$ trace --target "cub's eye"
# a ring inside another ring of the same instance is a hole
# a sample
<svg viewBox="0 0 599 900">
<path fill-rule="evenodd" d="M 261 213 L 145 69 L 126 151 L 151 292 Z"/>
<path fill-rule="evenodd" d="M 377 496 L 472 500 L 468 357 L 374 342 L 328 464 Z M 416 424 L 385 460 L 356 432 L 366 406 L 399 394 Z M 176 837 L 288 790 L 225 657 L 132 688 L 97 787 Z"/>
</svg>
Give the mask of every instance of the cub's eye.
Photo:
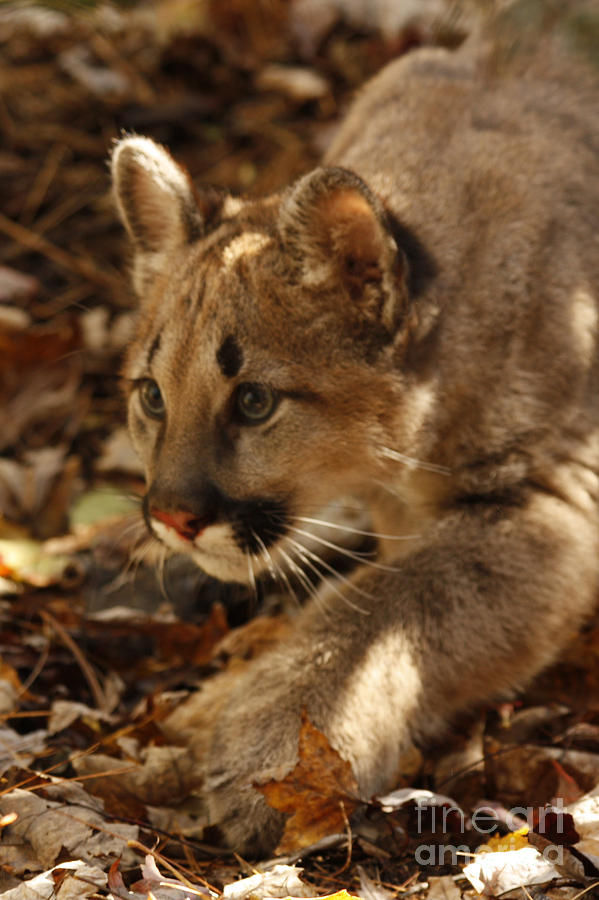
<svg viewBox="0 0 599 900">
<path fill-rule="evenodd" d="M 152 418 L 160 419 L 164 417 L 165 411 L 165 405 L 163 397 L 158 384 L 152 379 L 143 379 L 139 385 L 139 395 L 142 407 L 145 413 Z"/>
<path fill-rule="evenodd" d="M 243 383 L 238 386 L 235 397 L 236 411 L 240 420 L 247 425 L 259 424 L 267 420 L 274 412 L 278 404 L 278 397 L 272 389 L 265 385 L 257 383 Z"/>
</svg>

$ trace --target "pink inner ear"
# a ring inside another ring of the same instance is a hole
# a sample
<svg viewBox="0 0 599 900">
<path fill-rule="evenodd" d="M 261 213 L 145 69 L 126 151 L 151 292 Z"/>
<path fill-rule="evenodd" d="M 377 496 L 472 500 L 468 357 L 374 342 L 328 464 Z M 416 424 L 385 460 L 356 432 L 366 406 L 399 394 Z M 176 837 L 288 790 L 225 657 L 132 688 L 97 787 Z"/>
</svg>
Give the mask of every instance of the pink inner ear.
<svg viewBox="0 0 599 900">
<path fill-rule="evenodd" d="M 369 280 L 379 280 L 381 276 L 381 256 L 384 252 L 384 236 L 383 229 L 367 199 L 359 191 L 352 189 L 341 189 L 330 193 L 321 200 L 319 211 L 320 221 L 324 230 L 330 237 L 333 251 L 340 255 L 344 260 L 346 272 L 349 276 Z"/>
</svg>

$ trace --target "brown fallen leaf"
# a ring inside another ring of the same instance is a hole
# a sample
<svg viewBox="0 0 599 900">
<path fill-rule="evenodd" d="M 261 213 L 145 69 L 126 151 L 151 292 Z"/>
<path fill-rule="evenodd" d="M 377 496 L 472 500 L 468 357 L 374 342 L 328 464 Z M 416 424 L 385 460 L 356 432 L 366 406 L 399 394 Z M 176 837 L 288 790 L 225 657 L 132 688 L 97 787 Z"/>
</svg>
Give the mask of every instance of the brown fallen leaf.
<svg viewBox="0 0 599 900">
<path fill-rule="evenodd" d="M 0 798 L 0 816 L 17 813 L 13 823 L 3 829 L 3 839 L 0 845 L 0 863 L 2 867 L 10 866 L 14 875 L 40 872 L 54 866 L 64 858 L 78 858 L 91 865 L 99 858 L 121 857 L 126 865 L 135 860 L 135 855 L 128 847 L 128 841 L 138 838 L 139 830 L 136 825 L 108 821 L 102 802 L 94 798 L 77 782 L 56 780 L 44 786 L 39 792 L 18 788 L 5 792 Z"/>
<path fill-rule="evenodd" d="M 346 830 L 348 818 L 360 803 L 357 782 L 350 764 L 333 749 L 324 734 L 314 727 L 304 711 L 299 738 L 299 760 L 294 769 L 281 781 L 272 780 L 264 784 L 255 784 L 256 788 L 264 794 L 269 805 L 282 812 L 289 814 L 281 841 L 276 850 L 276 854 L 287 854 L 311 845 L 327 835 Z"/>
</svg>

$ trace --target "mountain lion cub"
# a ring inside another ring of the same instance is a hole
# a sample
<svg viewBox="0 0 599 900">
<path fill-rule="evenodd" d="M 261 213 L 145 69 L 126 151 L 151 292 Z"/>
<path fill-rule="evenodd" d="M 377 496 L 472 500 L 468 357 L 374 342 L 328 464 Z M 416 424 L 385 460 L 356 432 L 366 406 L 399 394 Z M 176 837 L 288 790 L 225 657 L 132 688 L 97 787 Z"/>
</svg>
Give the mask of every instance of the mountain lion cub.
<svg viewBox="0 0 599 900">
<path fill-rule="evenodd" d="M 276 845 L 284 822 L 252 784 L 286 774 L 296 763 L 301 710 L 352 765 L 363 797 L 393 786 L 406 747 L 441 733 L 456 714 L 521 685 L 552 659 L 594 606 L 599 568 L 599 368 L 597 290 L 599 283 L 599 107 L 594 89 L 525 77 L 484 78 L 466 56 L 424 49 L 391 64 L 362 91 L 321 166 L 266 200 L 242 200 L 192 188 L 188 175 L 161 146 L 144 137 L 125 136 L 112 155 L 117 206 L 134 246 L 134 283 L 141 302 L 138 329 L 126 361 L 131 435 L 147 471 L 144 517 L 156 538 L 221 580 L 250 582 L 262 572 L 277 569 L 284 583 L 308 586 L 331 565 L 318 554 L 343 541 L 343 520 L 322 525 L 323 509 L 351 496 L 368 509 L 380 549 L 351 575 L 329 580 L 299 614 L 290 637 L 249 664 L 238 677 L 218 676 L 173 715 L 177 733 L 191 732 L 208 813 L 234 847 L 244 852 L 268 852 Z"/>
</svg>

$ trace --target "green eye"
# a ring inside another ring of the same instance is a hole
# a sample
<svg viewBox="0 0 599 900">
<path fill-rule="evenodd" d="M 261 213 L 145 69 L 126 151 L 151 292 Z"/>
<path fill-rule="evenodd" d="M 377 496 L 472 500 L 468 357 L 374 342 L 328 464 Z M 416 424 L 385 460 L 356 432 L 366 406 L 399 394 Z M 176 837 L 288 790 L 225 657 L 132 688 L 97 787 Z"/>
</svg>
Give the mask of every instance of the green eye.
<svg viewBox="0 0 599 900">
<path fill-rule="evenodd" d="M 152 379 L 144 379 L 139 386 L 139 395 L 141 404 L 144 411 L 147 415 L 153 418 L 160 419 L 164 417 L 165 411 L 165 405 L 163 397 L 158 384 Z"/>
<path fill-rule="evenodd" d="M 274 412 L 278 404 L 278 397 L 272 389 L 265 385 L 257 383 L 243 383 L 238 386 L 235 399 L 237 414 L 242 423 L 248 425 L 259 424 L 267 420 Z"/>
</svg>

